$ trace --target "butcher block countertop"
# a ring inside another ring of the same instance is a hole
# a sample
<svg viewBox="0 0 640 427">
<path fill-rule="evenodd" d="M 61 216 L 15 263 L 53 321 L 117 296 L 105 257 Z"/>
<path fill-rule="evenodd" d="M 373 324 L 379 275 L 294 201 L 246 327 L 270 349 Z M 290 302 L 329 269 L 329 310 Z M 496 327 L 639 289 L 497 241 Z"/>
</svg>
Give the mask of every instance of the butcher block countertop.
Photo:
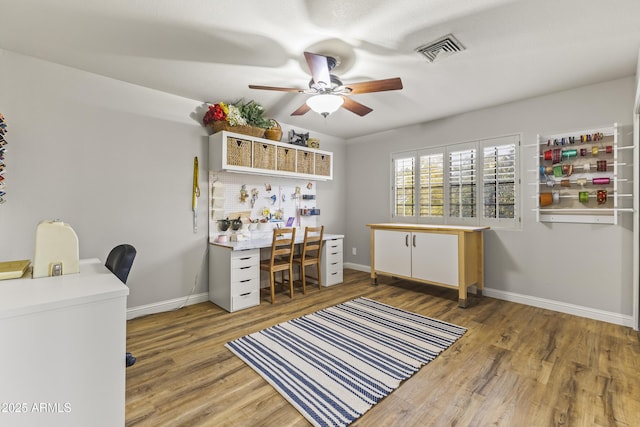
<svg viewBox="0 0 640 427">
<path fill-rule="evenodd" d="M 488 226 L 466 226 L 444 225 L 422 224 L 400 223 L 373 223 L 366 225 L 373 229 L 405 230 L 418 231 L 451 231 L 474 232 L 490 229 Z"/>
</svg>

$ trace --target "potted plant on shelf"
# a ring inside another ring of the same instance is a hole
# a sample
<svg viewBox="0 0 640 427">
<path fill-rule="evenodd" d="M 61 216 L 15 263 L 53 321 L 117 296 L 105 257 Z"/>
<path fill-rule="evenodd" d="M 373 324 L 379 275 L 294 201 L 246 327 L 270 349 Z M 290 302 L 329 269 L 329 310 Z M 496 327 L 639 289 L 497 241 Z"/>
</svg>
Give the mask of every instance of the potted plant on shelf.
<svg viewBox="0 0 640 427">
<path fill-rule="evenodd" d="M 268 119 L 264 118 L 264 110 L 261 105 L 252 100 L 248 102 L 225 103 L 221 102 L 209 106 L 203 118 L 203 123 L 213 129 L 214 133 L 225 130 L 257 137 L 263 137 L 266 129 L 272 126 L 272 121 Z"/>
</svg>

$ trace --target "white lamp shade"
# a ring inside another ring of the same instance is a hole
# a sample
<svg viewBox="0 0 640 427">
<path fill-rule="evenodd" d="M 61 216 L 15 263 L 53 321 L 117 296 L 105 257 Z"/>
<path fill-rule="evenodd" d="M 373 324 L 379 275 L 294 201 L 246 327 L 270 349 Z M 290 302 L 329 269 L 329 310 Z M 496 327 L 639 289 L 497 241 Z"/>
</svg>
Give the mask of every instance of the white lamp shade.
<svg viewBox="0 0 640 427">
<path fill-rule="evenodd" d="M 319 94 L 311 97 L 307 99 L 306 104 L 314 111 L 326 117 L 328 115 L 334 112 L 340 108 L 344 101 L 341 96 L 330 94 Z"/>
</svg>

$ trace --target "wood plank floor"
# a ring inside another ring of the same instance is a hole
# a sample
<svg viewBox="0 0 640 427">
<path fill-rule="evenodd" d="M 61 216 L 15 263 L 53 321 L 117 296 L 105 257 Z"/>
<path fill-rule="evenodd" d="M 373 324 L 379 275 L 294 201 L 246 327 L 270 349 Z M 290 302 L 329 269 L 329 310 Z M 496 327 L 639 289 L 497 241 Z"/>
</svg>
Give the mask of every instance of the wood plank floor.
<svg viewBox="0 0 640 427">
<path fill-rule="evenodd" d="M 309 423 L 265 381 L 223 346 L 228 341 L 290 319 L 361 296 L 466 327 L 468 332 L 452 346 L 361 417 L 353 425 L 374 426 L 640 426 L 640 339 L 633 329 L 495 299 L 470 297 L 467 309 L 458 308 L 456 291 L 381 277 L 379 286 L 372 286 L 367 273 L 345 269 L 345 283 L 329 288 L 309 288 L 304 296 L 299 287 L 293 300 L 280 291 L 275 304 L 271 306 L 265 293 L 260 306 L 230 314 L 209 302 L 129 321 L 127 347 L 139 360 L 126 371 L 126 426 L 305 426 Z"/>
</svg>

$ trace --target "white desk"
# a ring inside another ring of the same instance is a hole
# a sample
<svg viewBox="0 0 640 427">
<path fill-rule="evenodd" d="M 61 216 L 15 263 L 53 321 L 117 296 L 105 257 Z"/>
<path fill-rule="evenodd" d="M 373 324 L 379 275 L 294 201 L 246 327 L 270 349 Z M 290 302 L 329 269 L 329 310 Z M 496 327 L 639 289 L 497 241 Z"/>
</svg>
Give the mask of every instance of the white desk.
<svg viewBox="0 0 640 427">
<path fill-rule="evenodd" d="M 80 261 L 80 273 L 53 277 L 33 279 L 29 276 L 19 279 L 0 281 L 0 406 L 0 425 L 15 426 L 102 426 L 106 427 L 123 426 L 125 421 L 126 300 L 129 289 L 97 259 Z"/>
<path fill-rule="evenodd" d="M 238 242 L 227 242 L 223 243 L 211 242 L 209 249 L 209 297 L 210 301 L 230 312 L 258 305 L 260 301 L 260 250 L 270 248 L 272 244 L 272 238 L 267 239 L 254 239 Z M 324 233 L 323 237 L 324 243 L 321 257 L 323 282 L 323 286 L 330 286 L 342 282 L 343 259 L 342 242 L 344 235 Z M 304 242 L 304 232 L 295 239 L 296 245 Z"/>
</svg>

